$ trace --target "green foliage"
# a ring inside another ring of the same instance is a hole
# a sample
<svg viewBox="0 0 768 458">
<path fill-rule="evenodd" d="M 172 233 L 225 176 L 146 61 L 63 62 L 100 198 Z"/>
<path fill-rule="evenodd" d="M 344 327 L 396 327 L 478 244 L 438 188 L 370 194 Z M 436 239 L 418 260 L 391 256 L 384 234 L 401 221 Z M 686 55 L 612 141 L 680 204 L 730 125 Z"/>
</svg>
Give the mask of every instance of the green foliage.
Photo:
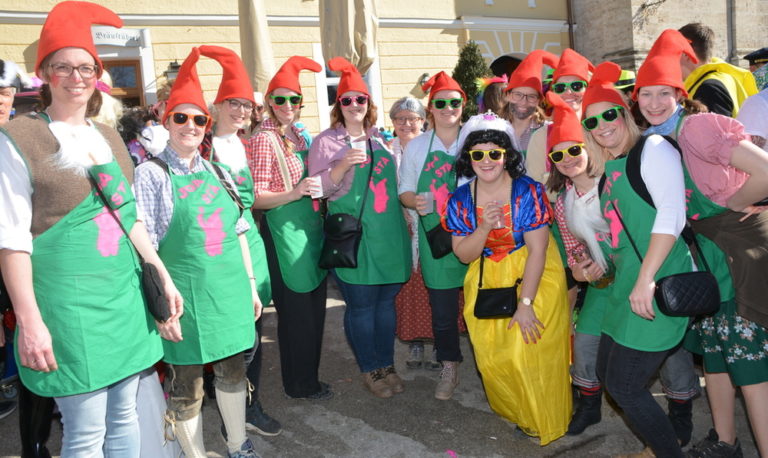
<svg viewBox="0 0 768 458">
<path fill-rule="evenodd" d="M 470 40 L 462 49 L 457 63 L 454 69 L 452 76 L 459 84 L 462 88 L 467 96 L 468 100 L 463 113 L 462 120 L 465 121 L 471 116 L 477 114 L 477 106 L 476 102 L 477 94 L 477 88 L 475 82 L 477 78 L 493 76 L 490 68 L 481 54 L 479 47 L 474 41 Z"/>
</svg>

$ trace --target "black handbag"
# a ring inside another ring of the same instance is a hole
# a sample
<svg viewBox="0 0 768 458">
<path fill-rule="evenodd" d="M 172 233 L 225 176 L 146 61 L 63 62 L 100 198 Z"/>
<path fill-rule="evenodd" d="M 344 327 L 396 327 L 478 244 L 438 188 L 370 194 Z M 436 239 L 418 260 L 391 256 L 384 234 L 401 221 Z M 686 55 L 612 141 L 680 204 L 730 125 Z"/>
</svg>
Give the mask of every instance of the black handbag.
<svg viewBox="0 0 768 458">
<path fill-rule="evenodd" d="M 517 309 L 518 298 L 517 293 L 517 288 L 523 279 L 519 277 L 512 287 L 492 288 L 482 289 L 482 285 L 484 269 L 484 261 L 485 255 L 481 253 L 478 283 L 478 289 L 474 309 L 474 316 L 479 319 L 507 318 L 513 316 Z M 474 211 L 476 224 L 479 224 L 477 213 L 477 205 L 475 202 Z M 477 196 L 477 181 L 475 181 L 474 188 L 474 195 Z"/>
<path fill-rule="evenodd" d="M 700 315 L 708 315 L 716 313 L 719 309 L 720 303 L 720 294 L 717 280 L 711 272 L 699 245 L 688 223 L 684 231 L 690 231 L 690 236 L 686 239 L 691 239 L 702 261 L 705 271 L 687 272 L 670 275 L 656 280 L 656 289 L 654 295 L 658 309 L 666 315 L 677 317 L 694 317 Z M 618 210 L 614 207 L 620 222 L 633 248 L 641 263 L 643 259 Z"/>
<path fill-rule="evenodd" d="M 446 256 L 452 252 L 452 234 L 444 229 L 441 223 L 438 223 L 435 227 L 429 230 L 425 230 L 426 237 L 433 259 L 439 259 Z"/>
<path fill-rule="evenodd" d="M 319 267 L 326 269 L 339 268 L 356 268 L 358 263 L 358 252 L 363 233 L 361 220 L 369 192 L 367 188 L 364 193 L 359 214 L 357 218 L 352 215 L 344 213 L 329 214 L 324 223 L 324 230 L 325 236 L 321 253 L 318 263 Z M 370 182 L 373 169 L 373 161 L 370 162 L 367 182 Z M 369 138 L 368 143 L 371 153 L 373 149 Z"/>
<path fill-rule="evenodd" d="M 141 279 L 142 289 L 148 309 L 156 321 L 163 323 L 170 318 L 170 311 L 168 303 L 164 293 L 164 283 L 156 266 L 151 263 L 145 261 L 138 251 L 134 250 L 139 259 L 140 267 L 142 271 Z M 116 221 L 130 243 L 133 244 L 128 233 L 122 223 L 113 210 L 102 191 L 93 178 L 89 175 L 92 184 L 107 209 Z"/>
<path fill-rule="evenodd" d="M 362 236 L 362 227 L 359 219 L 351 215 L 343 213 L 329 215 L 324 222 L 324 228 L 325 238 L 319 262 L 321 268 L 328 269 L 340 267 L 349 268 L 357 268 L 357 255 Z"/>
</svg>

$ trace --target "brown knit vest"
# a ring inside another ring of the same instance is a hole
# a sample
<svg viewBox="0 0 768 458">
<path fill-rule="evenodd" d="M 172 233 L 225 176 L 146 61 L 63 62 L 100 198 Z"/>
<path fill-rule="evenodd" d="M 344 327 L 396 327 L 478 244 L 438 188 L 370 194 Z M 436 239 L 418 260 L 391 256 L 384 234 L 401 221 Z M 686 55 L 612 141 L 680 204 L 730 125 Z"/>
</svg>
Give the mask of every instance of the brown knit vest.
<svg viewBox="0 0 768 458">
<path fill-rule="evenodd" d="M 3 127 L 16 146 L 17 150 L 25 161 L 29 172 L 33 190 L 32 199 L 32 220 L 30 229 L 34 239 L 51 227 L 81 203 L 91 191 L 91 184 L 87 178 L 77 175 L 69 170 L 61 170 L 55 165 L 54 156 L 59 149 L 58 142 L 48 127 L 47 122 L 36 113 L 31 113 L 15 119 Z M 128 180 L 132 185 L 134 167 L 126 148 L 117 132 L 104 124 L 94 123 L 111 148 L 114 156 Z"/>
</svg>

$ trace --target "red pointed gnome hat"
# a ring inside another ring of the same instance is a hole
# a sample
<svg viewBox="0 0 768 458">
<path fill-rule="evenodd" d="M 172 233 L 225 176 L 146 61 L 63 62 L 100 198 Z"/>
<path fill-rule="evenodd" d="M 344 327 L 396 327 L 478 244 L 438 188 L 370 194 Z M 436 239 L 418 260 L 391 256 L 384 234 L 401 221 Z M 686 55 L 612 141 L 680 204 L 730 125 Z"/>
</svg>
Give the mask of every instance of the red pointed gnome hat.
<svg viewBox="0 0 768 458">
<path fill-rule="evenodd" d="M 178 75 L 171 89 L 170 95 L 166 104 L 166 109 L 162 121 L 164 124 L 170 113 L 178 106 L 186 103 L 195 105 L 202 110 L 205 114 L 210 115 L 206 105 L 196 67 L 200 54 L 199 48 L 194 47 L 188 56 L 181 65 Z M 212 122 L 209 118 L 209 122 L 206 130 L 211 127 Z"/>
<path fill-rule="evenodd" d="M 641 87 L 657 85 L 666 85 L 680 89 L 687 98 L 688 95 L 684 83 L 680 61 L 681 56 L 685 54 L 694 64 L 699 62 L 690 43 L 678 30 L 668 29 L 663 31 L 654 43 L 645 60 L 638 71 L 632 98 L 636 101 L 638 92 Z"/>
<path fill-rule="evenodd" d="M 555 82 L 562 76 L 575 76 L 587 82 L 590 82 L 590 74 L 595 72 L 595 67 L 587 58 L 570 48 L 566 48 L 561 55 L 557 66 L 552 77 L 552 81 Z"/>
<path fill-rule="evenodd" d="M 313 60 L 302 56 L 292 56 L 283 64 L 271 80 L 267 89 L 266 94 L 270 94 L 274 90 L 278 88 L 285 88 L 302 95 L 299 79 L 299 74 L 301 70 L 309 70 L 316 73 L 322 71 L 322 66 Z"/>
<path fill-rule="evenodd" d="M 515 88 L 522 87 L 529 87 L 537 90 L 542 96 L 542 72 L 544 64 L 548 65 L 553 68 L 557 67 L 559 61 L 558 57 L 551 53 L 543 50 L 535 50 L 527 55 L 511 75 L 509 83 L 503 92 L 507 92 Z"/>
<path fill-rule="evenodd" d="M 584 142 L 583 130 L 578 116 L 574 110 L 557 94 L 551 91 L 547 91 L 546 98 L 553 107 L 553 123 L 548 132 L 547 143 L 547 152 L 550 152 L 554 146 L 562 142 L 571 141 L 580 143 Z"/>
<path fill-rule="evenodd" d="M 585 117 L 587 107 L 592 104 L 602 102 L 610 102 L 628 109 L 627 104 L 625 100 L 614 86 L 614 84 L 619 78 L 621 74 L 621 70 L 620 66 L 612 62 L 603 62 L 597 66 L 591 80 L 583 97 L 582 108 L 582 117 Z"/>
<path fill-rule="evenodd" d="M 341 72 L 341 77 L 337 92 L 338 98 L 348 91 L 357 91 L 370 96 L 368 88 L 357 68 L 345 58 L 341 57 L 333 57 L 328 63 L 328 68 L 334 71 Z"/>
<path fill-rule="evenodd" d="M 44 59 L 52 53 L 67 47 L 82 48 L 92 55 L 99 68 L 97 77 L 101 77 L 103 66 L 94 44 L 91 32 L 91 25 L 96 24 L 118 27 L 123 27 L 123 21 L 113 11 L 94 3 L 82 1 L 65 1 L 54 6 L 48 15 L 42 29 L 39 41 L 35 69 L 35 73 L 40 76 L 40 67 Z"/>
<path fill-rule="evenodd" d="M 233 51 L 223 47 L 211 45 L 204 45 L 199 47 L 199 51 L 201 55 L 214 59 L 222 66 L 223 74 L 217 95 L 214 104 L 217 104 L 227 99 L 239 98 L 248 100 L 253 103 L 255 103 L 252 86 L 247 72 L 239 56 Z"/>
<path fill-rule="evenodd" d="M 429 91 L 429 97 L 428 104 L 431 102 L 435 94 L 440 91 L 445 90 L 457 91 L 461 93 L 463 99 L 466 103 L 466 95 L 465 93 L 457 81 L 442 70 L 431 77 L 427 82 L 422 85 L 422 89 L 425 93 Z"/>
</svg>

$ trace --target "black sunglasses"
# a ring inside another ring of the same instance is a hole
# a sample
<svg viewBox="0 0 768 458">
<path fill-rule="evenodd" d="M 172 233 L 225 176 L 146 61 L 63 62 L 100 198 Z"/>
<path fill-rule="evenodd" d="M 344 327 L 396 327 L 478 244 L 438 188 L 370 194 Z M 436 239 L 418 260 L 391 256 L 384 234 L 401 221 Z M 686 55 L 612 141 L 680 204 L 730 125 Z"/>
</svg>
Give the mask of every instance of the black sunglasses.
<svg viewBox="0 0 768 458">
<path fill-rule="evenodd" d="M 357 105 L 366 105 L 368 101 L 368 96 L 364 95 L 358 95 L 353 97 L 345 96 L 347 97 L 339 97 L 338 100 L 342 106 L 350 106 L 354 100 Z"/>
<path fill-rule="evenodd" d="M 185 113 L 179 112 L 171 112 L 170 115 L 173 122 L 178 125 L 186 125 L 190 117 L 192 118 L 194 124 L 199 127 L 203 127 L 207 125 L 209 121 L 210 117 L 207 115 L 202 114 L 194 115 L 189 115 Z"/>
<path fill-rule="evenodd" d="M 451 108 L 455 109 L 460 107 L 463 103 L 463 99 L 459 98 L 452 98 L 450 99 L 433 99 L 432 102 L 433 106 L 438 109 L 442 109 L 446 108 L 449 104 Z"/>
<path fill-rule="evenodd" d="M 581 80 L 577 80 L 577 81 L 556 83 L 552 86 L 552 90 L 557 94 L 561 94 L 565 92 L 569 87 L 572 92 L 582 92 L 586 89 L 587 85 L 586 81 Z"/>
<path fill-rule="evenodd" d="M 271 95 L 269 96 L 278 107 L 285 104 L 287 100 L 290 104 L 295 106 L 300 104 L 302 100 L 302 95 L 289 96 Z"/>
<path fill-rule="evenodd" d="M 563 150 L 553 151 L 549 153 L 549 157 L 553 163 L 557 163 L 561 162 L 564 158 L 566 153 L 572 157 L 576 157 L 582 154 L 585 144 L 577 144 Z"/>
<path fill-rule="evenodd" d="M 607 122 L 611 122 L 616 120 L 619 116 L 619 114 L 624 107 L 619 106 L 615 106 L 597 115 L 586 118 L 582 121 L 582 125 L 588 130 L 592 130 L 596 128 L 599 122 L 599 118 L 601 118 Z"/>
</svg>

